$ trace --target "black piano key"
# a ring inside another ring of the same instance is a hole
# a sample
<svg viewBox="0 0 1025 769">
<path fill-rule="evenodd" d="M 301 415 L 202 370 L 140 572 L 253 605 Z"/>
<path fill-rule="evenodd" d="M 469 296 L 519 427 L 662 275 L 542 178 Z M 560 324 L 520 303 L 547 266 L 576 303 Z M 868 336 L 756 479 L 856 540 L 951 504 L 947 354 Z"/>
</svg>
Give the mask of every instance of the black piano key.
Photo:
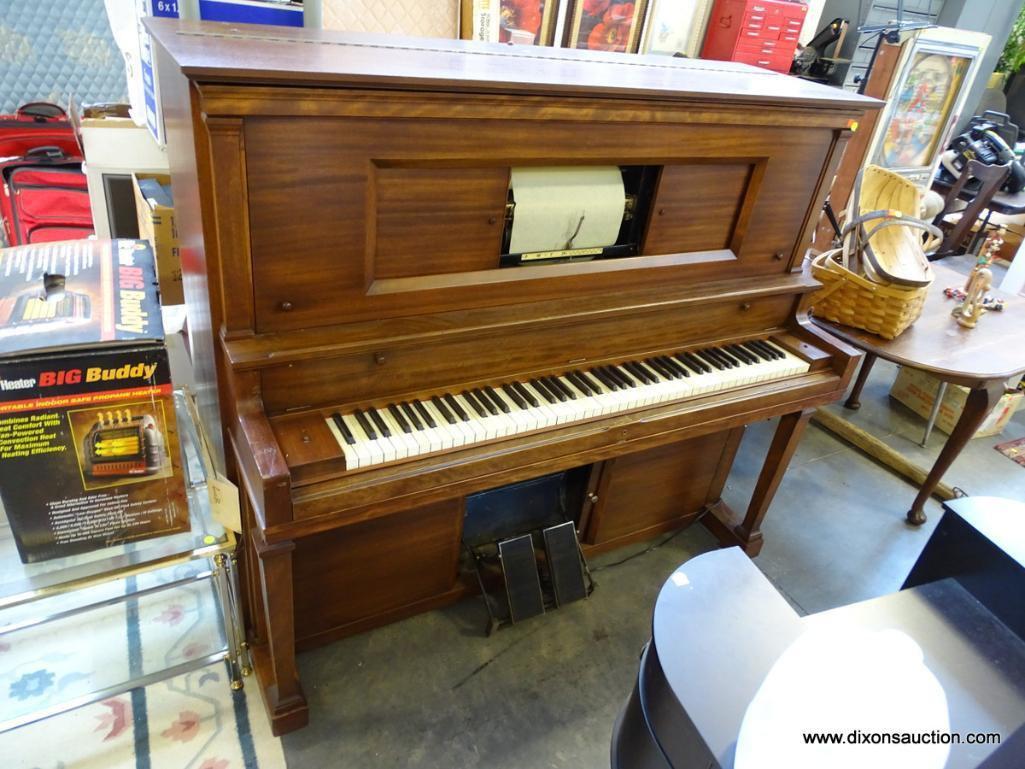
<svg viewBox="0 0 1025 769">
<path fill-rule="evenodd" d="M 758 359 L 745 349 L 735 344 L 730 344 L 727 349 L 735 357 L 739 357 L 743 363 L 750 365 L 758 363 Z"/>
<path fill-rule="evenodd" d="M 769 361 L 773 360 L 772 356 L 751 342 L 741 343 L 741 345 L 752 354 L 757 356 L 761 361 Z"/>
<path fill-rule="evenodd" d="M 703 360 L 692 352 L 683 352 L 678 356 L 683 361 L 695 368 L 699 374 L 706 374 L 711 373 L 711 367 Z"/>
<path fill-rule="evenodd" d="M 595 378 L 607 388 L 617 391 L 621 388 L 618 381 L 608 376 L 608 375 L 601 367 L 590 370 L 589 374 Z"/>
<path fill-rule="evenodd" d="M 484 390 L 487 395 L 491 397 L 496 406 L 504 413 L 510 413 L 511 409 L 509 407 L 497 394 L 491 386 L 485 386 Z"/>
<path fill-rule="evenodd" d="M 332 416 L 333 421 L 347 444 L 354 445 L 356 441 L 350 430 L 348 428 L 339 414 L 335 413 Z"/>
<path fill-rule="evenodd" d="M 648 376 L 650 384 L 656 384 L 662 381 L 662 376 L 660 372 L 645 361 L 638 361 L 634 363 L 635 368 L 644 373 Z"/>
<path fill-rule="evenodd" d="M 673 359 L 690 372 L 699 375 L 704 373 L 702 366 L 698 362 L 686 353 L 678 353 L 673 356 Z"/>
<path fill-rule="evenodd" d="M 392 417 L 402 430 L 406 433 L 412 432 L 412 427 L 402 414 L 398 407 L 394 403 L 388 405 L 387 408 Z"/>
<path fill-rule="evenodd" d="M 503 385 L 498 388 L 504 395 L 513 401 L 514 404 L 521 409 L 527 409 L 527 403 L 515 389 L 509 385 Z"/>
<path fill-rule="evenodd" d="M 718 359 L 728 368 L 735 368 L 739 366 L 738 362 L 733 360 L 733 358 L 718 348 L 708 348 L 707 352 Z"/>
<path fill-rule="evenodd" d="M 571 400 L 575 400 L 577 396 L 576 393 L 565 384 L 560 377 L 556 376 L 548 377 L 552 382 L 565 396 Z"/>
<path fill-rule="evenodd" d="M 469 420 L 468 415 L 451 394 L 445 394 L 443 397 L 449 407 L 456 415 L 459 419 L 465 422 Z"/>
<path fill-rule="evenodd" d="M 412 404 L 425 424 L 430 428 L 436 428 L 437 424 L 431 415 L 420 401 L 413 401 Z"/>
<path fill-rule="evenodd" d="M 664 363 L 656 357 L 644 360 L 644 363 L 648 368 L 653 370 L 659 374 L 662 378 L 667 380 L 681 378 L 673 369 L 666 367 Z"/>
<path fill-rule="evenodd" d="M 363 411 L 357 410 L 354 413 L 355 418 L 370 440 L 375 440 L 377 437 L 376 433 Z"/>
<path fill-rule="evenodd" d="M 760 363 L 764 360 L 763 356 L 759 354 L 757 350 L 746 343 L 738 343 L 737 347 L 739 347 L 746 352 L 753 358 L 755 362 Z"/>
<path fill-rule="evenodd" d="M 391 432 L 386 423 L 376 409 L 369 409 L 367 412 L 380 433 L 385 437 L 391 437 Z"/>
<path fill-rule="evenodd" d="M 735 368 L 742 366 L 743 362 L 735 356 L 724 347 L 720 347 L 718 348 L 714 348 L 714 352 L 729 363 Z"/>
<path fill-rule="evenodd" d="M 446 421 L 450 424 L 455 424 L 457 420 L 444 403 L 438 396 L 431 396 L 431 402 Z"/>
<path fill-rule="evenodd" d="M 539 402 L 530 391 L 519 382 L 514 382 L 512 385 L 520 395 L 532 408 L 539 408 Z"/>
<path fill-rule="evenodd" d="M 633 364 L 638 370 L 644 372 L 648 377 L 650 381 L 650 384 L 656 384 L 662 381 L 663 377 L 660 371 L 652 366 L 646 361 L 637 361 Z"/>
<path fill-rule="evenodd" d="M 717 358 L 709 354 L 708 350 L 699 350 L 694 352 L 696 355 L 714 368 L 720 370 L 724 370 L 728 367 Z"/>
<path fill-rule="evenodd" d="M 476 396 L 478 400 L 491 415 L 494 416 L 498 414 L 498 409 L 484 391 L 480 388 L 477 388 L 471 391 Z"/>
<path fill-rule="evenodd" d="M 585 395 L 590 396 L 597 394 L 592 385 L 587 382 L 579 372 L 573 371 L 566 374 L 567 378 Z"/>
<path fill-rule="evenodd" d="M 600 379 L 591 371 L 579 371 L 578 374 L 582 380 L 586 382 L 591 387 L 593 392 L 596 396 L 603 394 L 605 390 Z"/>
<path fill-rule="evenodd" d="M 399 405 L 401 410 L 409 422 L 415 430 L 419 431 L 424 429 L 424 426 L 417 415 L 415 409 L 408 403 L 404 402 Z"/>
<path fill-rule="evenodd" d="M 665 366 L 669 367 L 678 374 L 679 377 L 690 377 L 690 371 L 684 366 L 669 356 L 662 356 L 660 359 Z"/>
<path fill-rule="evenodd" d="M 629 389 L 639 386 L 639 381 L 632 376 L 621 366 L 615 366 L 611 365 L 606 367 L 606 371 L 619 382 L 622 388 Z"/>
<path fill-rule="evenodd" d="M 550 393 L 560 402 L 564 402 L 568 400 L 567 396 L 565 396 L 561 390 L 552 379 L 551 377 L 540 377 L 541 380 L 547 388 Z"/>
<path fill-rule="evenodd" d="M 763 344 L 771 351 L 772 351 L 777 355 L 780 360 L 785 359 L 786 355 L 782 349 L 773 343 L 770 343 L 769 340 L 763 340 Z"/>
<path fill-rule="evenodd" d="M 577 377 L 591 389 L 591 393 L 595 396 L 601 395 L 603 392 L 600 381 L 592 373 L 581 370 L 576 372 Z"/>
<path fill-rule="evenodd" d="M 779 360 L 784 357 L 780 353 L 769 346 L 765 340 L 752 340 L 751 344 L 755 346 L 769 356 L 774 360 Z"/>
<path fill-rule="evenodd" d="M 645 363 L 649 368 L 653 368 L 655 370 L 665 379 L 674 379 L 683 378 L 675 370 L 665 365 L 662 361 L 657 358 L 650 358 L 645 361 Z"/>
<path fill-rule="evenodd" d="M 641 365 L 634 362 L 626 362 L 619 367 L 632 374 L 643 383 L 648 384 L 654 384 L 657 380 L 644 368 Z"/>
<path fill-rule="evenodd" d="M 468 402 L 473 410 L 477 413 L 479 417 L 484 418 L 488 417 L 488 412 L 473 394 L 469 390 L 464 390 L 461 394 L 464 399 Z"/>
<path fill-rule="evenodd" d="M 551 391 L 549 387 L 541 378 L 531 380 L 530 384 L 551 404 L 555 404 L 559 401 Z"/>
</svg>

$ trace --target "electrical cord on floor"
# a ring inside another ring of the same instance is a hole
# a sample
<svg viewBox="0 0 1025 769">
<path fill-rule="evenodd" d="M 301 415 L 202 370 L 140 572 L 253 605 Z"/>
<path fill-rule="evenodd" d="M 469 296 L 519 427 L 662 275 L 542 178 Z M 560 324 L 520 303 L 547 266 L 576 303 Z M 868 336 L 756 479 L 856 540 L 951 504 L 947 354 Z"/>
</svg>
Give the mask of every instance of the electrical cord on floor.
<svg viewBox="0 0 1025 769">
<path fill-rule="evenodd" d="M 648 554 L 660 548 L 668 543 L 680 534 L 684 529 L 680 528 L 643 550 L 632 554 L 618 561 L 589 569 L 593 574 L 610 568 L 618 566 L 640 557 Z"/>
</svg>

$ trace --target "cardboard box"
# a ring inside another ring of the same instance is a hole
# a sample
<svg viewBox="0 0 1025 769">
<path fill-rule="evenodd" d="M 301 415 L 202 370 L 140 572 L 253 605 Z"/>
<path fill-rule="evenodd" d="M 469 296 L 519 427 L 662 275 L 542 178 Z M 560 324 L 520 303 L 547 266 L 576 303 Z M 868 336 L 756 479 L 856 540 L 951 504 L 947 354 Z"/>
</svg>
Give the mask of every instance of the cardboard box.
<svg viewBox="0 0 1025 769">
<path fill-rule="evenodd" d="M 137 173 L 132 175 L 139 229 L 139 237 L 149 242 L 155 253 L 157 274 L 161 295 L 161 303 L 165 305 L 179 305 L 184 303 L 180 250 L 170 186 L 170 176 L 162 174 L 147 174 Z"/>
<path fill-rule="evenodd" d="M 902 403 L 924 418 L 928 420 L 938 389 L 940 380 L 925 372 L 905 367 L 901 367 L 889 395 Z M 1025 393 L 1016 391 L 1003 396 L 973 437 L 984 437 L 1000 434 L 1025 397 Z M 962 412 L 969 392 L 968 388 L 956 385 L 948 385 L 937 416 L 936 428 L 950 435 Z"/>
<path fill-rule="evenodd" d="M 182 470 L 167 351 L 164 345 L 152 252 L 143 241 L 88 240 L 0 249 L 0 497 L 23 563 L 63 557 L 129 541 L 190 530 Z"/>
</svg>

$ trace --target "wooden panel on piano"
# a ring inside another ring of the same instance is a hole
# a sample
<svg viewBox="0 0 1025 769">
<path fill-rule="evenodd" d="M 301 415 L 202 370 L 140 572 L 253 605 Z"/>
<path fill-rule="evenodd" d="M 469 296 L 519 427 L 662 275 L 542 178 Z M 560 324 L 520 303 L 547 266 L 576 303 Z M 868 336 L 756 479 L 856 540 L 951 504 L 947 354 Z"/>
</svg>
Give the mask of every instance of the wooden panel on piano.
<svg viewBox="0 0 1025 769">
<path fill-rule="evenodd" d="M 598 501 L 591 515 L 589 529 L 582 533 L 585 543 L 604 549 L 651 537 L 668 529 L 683 525 L 720 497 L 723 468 L 732 465 L 732 455 L 740 441 L 737 430 L 720 432 L 621 456 L 604 463 L 597 493 Z"/>
<path fill-rule="evenodd" d="M 270 415 L 295 407 L 338 406 L 415 391 L 426 391 L 455 384 L 494 379 L 499 372 L 511 376 L 542 370 L 547 371 L 587 360 L 595 361 L 678 347 L 699 339 L 714 340 L 727 328 L 731 335 L 751 335 L 782 326 L 794 311 L 794 296 L 785 294 L 740 301 L 710 301 L 700 306 L 663 307 L 602 320 L 550 322 L 546 328 L 502 331 L 500 345 L 493 336 L 425 343 L 415 337 L 390 341 L 383 338 L 375 351 L 341 357 L 322 356 L 312 360 L 267 367 L 261 371 L 264 403 Z"/>
<path fill-rule="evenodd" d="M 764 172 L 763 163 L 720 163 L 667 165 L 662 169 L 643 252 L 654 254 L 731 248 L 736 245 L 738 251 L 743 239 L 743 232 L 738 231 L 738 223 L 744 222 L 742 215 L 749 214 L 757 196 L 757 182 Z M 694 194 L 695 189 L 702 190 L 699 196 Z M 747 206 L 744 199 L 750 195 Z"/>
<path fill-rule="evenodd" d="M 262 212 L 250 221 L 256 331 L 268 332 L 376 318 L 427 314 L 445 310 L 512 304 L 664 284 L 785 273 L 834 136 L 818 128 L 733 125 L 708 126 L 674 122 L 586 122 L 529 120 L 513 104 L 498 114 L 521 119 L 420 120 L 414 133 L 405 119 L 307 118 L 300 133 L 289 118 L 250 118 L 244 125 L 249 208 Z M 515 165 L 611 164 L 667 165 L 656 198 L 665 198 L 663 217 L 656 210 L 642 256 L 590 262 L 498 268 L 504 215 L 495 211 L 497 183 Z M 414 222 L 435 219 L 418 244 L 410 233 L 396 238 L 395 216 Z M 416 181 L 416 190 L 394 198 L 393 173 Z M 280 257 L 282 253 L 301 254 L 300 269 Z M 452 263 L 446 263 L 443 247 L 454 244 Z M 463 226 L 442 232 L 445 219 Z M 473 195 L 481 199 L 477 207 L 465 204 Z M 451 198 L 444 181 L 455 182 Z M 330 98 L 352 98 L 341 91 Z"/>
<path fill-rule="evenodd" d="M 357 632 L 370 618 L 404 611 L 408 614 L 429 607 L 423 604 L 452 590 L 457 579 L 463 511 L 462 499 L 457 499 L 405 511 L 399 514 L 335 530 L 323 536 L 297 540 L 293 562 L 297 642 L 324 641 L 319 636 L 332 632 L 336 637 L 340 631 Z M 328 596 L 345 596 L 345 601 L 324 600 Z"/>
<path fill-rule="evenodd" d="M 500 248 L 508 185 L 508 170 L 501 168 L 419 168 L 385 166 L 377 167 L 369 183 L 376 192 L 374 212 L 376 223 L 373 269 L 375 278 L 395 278 L 492 269 Z"/>
</svg>

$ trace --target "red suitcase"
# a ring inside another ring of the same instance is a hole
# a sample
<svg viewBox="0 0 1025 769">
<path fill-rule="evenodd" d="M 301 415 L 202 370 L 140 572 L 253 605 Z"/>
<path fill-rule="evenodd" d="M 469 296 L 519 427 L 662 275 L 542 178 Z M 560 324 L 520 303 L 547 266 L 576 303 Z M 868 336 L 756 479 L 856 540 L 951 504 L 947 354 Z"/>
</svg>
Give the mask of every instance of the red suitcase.
<svg viewBox="0 0 1025 769">
<path fill-rule="evenodd" d="M 0 115 L 0 162 L 27 155 L 31 150 L 43 147 L 56 147 L 67 157 L 81 159 L 81 153 L 74 129 L 65 111 L 57 105 L 43 102 L 22 105 L 14 115 Z"/>
<path fill-rule="evenodd" d="M 81 169 L 81 154 L 73 127 L 64 111 L 56 105 L 44 103 L 26 104 L 14 115 L 0 116 L 0 176 L 3 182 L 0 197 L 0 215 L 3 221 L 3 236 L 7 245 L 12 245 L 84 238 L 94 233 L 86 179 Z"/>
</svg>

